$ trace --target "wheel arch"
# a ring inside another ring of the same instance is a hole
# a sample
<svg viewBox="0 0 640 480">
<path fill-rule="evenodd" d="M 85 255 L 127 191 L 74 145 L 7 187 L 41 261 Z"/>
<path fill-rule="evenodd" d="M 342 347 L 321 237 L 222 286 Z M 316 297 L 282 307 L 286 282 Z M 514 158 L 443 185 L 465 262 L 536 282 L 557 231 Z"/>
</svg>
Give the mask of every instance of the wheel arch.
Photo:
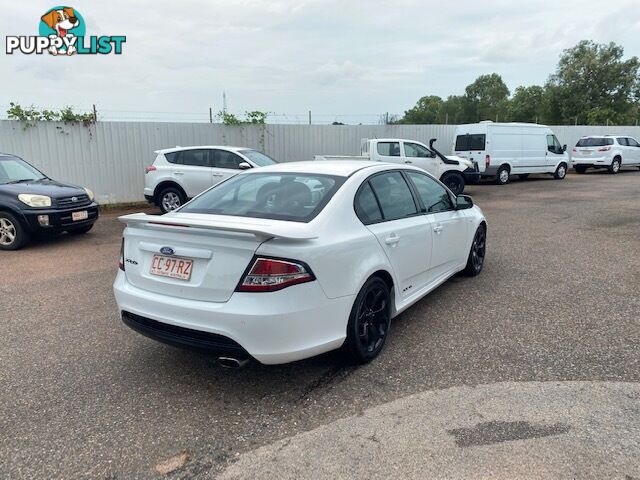
<svg viewBox="0 0 640 480">
<path fill-rule="evenodd" d="M 185 190 L 180 184 L 173 180 L 164 180 L 157 185 L 154 190 L 153 199 L 154 197 L 154 202 L 157 206 L 159 203 L 159 199 L 158 197 L 161 191 L 169 187 L 173 187 L 179 189 L 186 199 L 188 197 Z"/>
</svg>

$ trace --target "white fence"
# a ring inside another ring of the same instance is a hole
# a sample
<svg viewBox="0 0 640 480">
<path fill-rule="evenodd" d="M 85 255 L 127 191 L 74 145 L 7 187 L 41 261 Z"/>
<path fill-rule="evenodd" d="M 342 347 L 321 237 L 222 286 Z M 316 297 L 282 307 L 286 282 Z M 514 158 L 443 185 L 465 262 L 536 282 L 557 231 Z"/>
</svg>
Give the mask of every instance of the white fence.
<svg viewBox="0 0 640 480">
<path fill-rule="evenodd" d="M 144 168 L 155 159 L 154 150 L 181 145 L 228 145 L 245 146 L 261 150 L 279 161 L 311 160 L 315 154 L 331 154 L 358 155 L 362 138 L 399 137 L 427 142 L 431 138 L 438 138 L 436 145 L 443 153 L 450 153 L 455 129 L 454 125 L 274 125 L 225 126 L 218 124 L 196 123 L 166 123 L 102 122 L 89 126 L 49 122 L 26 128 L 19 121 L 0 121 L 0 152 L 16 154 L 34 165 L 53 178 L 89 187 L 94 191 L 102 204 L 143 201 Z M 640 137 L 640 127 L 612 127 L 558 126 L 553 128 L 561 143 L 573 146 L 582 135 L 616 133 Z"/>
</svg>

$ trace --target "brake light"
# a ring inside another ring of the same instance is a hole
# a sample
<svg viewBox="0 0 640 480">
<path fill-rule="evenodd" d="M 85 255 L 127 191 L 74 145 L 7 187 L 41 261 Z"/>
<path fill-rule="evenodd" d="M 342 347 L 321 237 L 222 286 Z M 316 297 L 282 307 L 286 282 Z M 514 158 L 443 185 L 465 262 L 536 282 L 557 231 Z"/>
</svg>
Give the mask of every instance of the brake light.
<svg viewBox="0 0 640 480">
<path fill-rule="evenodd" d="M 485 157 L 485 166 L 488 167 L 489 167 L 491 159 L 489 154 L 488 153 Z"/>
<path fill-rule="evenodd" d="M 149 166 L 148 165 L 145 169 L 145 174 L 147 174 L 153 171 L 156 171 L 157 169 L 158 168 L 153 165 Z"/>
<path fill-rule="evenodd" d="M 120 270 L 125 271 L 124 251 L 124 237 L 122 240 L 120 252 L 119 267 Z"/>
<path fill-rule="evenodd" d="M 290 286 L 315 280 L 315 277 L 307 265 L 294 260 L 278 259 L 262 257 L 256 257 L 248 272 L 241 281 L 236 289 L 239 292 L 271 292 L 283 289 Z"/>
<path fill-rule="evenodd" d="M 598 149 L 599 152 L 603 152 L 608 151 L 612 148 L 608 146 L 607 147 L 603 147 Z"/>
</svg>

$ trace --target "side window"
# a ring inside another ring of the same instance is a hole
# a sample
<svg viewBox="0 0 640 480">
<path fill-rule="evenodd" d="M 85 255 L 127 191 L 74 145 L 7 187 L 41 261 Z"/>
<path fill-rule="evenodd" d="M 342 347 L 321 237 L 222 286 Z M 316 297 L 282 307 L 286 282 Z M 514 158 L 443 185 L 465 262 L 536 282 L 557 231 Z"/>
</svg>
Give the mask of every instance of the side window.
<svg viewBox="0 0 640 480">
<path fill-rule="evenodd" d="M 233 169 L 239 169 L 239 164 L 243 162 L 243 159 L 237 155 L 231 152 L 223 150 L 213 150 L 214 158 L 214 166 L 218 168 Z"/>
<path fill-rule="evenodd" d="M 377 175 L 371 178 L 369 182 L 379 202 L 382 212 L 384 220 L 392 220 L 404 218 L 416 214 L 418 211 L 413 196 L 409 187 L 401 173 L 396 171 Z"/>
<path fill-rule="evenodd" d="M 469 136 L 469 150 L 484 151 L 485 149 L 486 138 L 485 134 L 473 134 Z"/>
<path fill-rule="evenodd" d="M 419 144 L 404 142 L 405 154 L 406 157 L 410 157 L 415 158 L 415 157 L 424 158 L 431 158 L 431 151 L 425 147 Z"/>
<path fill-rule="evenodd" d="M 627 138 L 619 137 L 618 139 L 617 137 L 618 144 L 622 146 L 628 146 Z"/>
<path fill-rule="evenodd" d="M 355 212 L 359 219 L 366 225 L 378 222 L 382 220 L 382 215 L 381 211 L 370 184 L 367 181 L 360 189 L 357 194 L 354 203 Z"/>
<path fill-rule="evenodd" d="M 640 145 L 635 139 L 631 138 L 627 138 L 628 145 L 634 147 L 640 147 Z"/>
<path fill-rule="evenodd" d="M 428 213 L 435 213 L 454 209 L 453 203 L 449 194 L 445 188 L 429 176 L 416 172 L 407 172 L 407 174 L 415 186 L 422 202 Z"/>
<path fill-rule="evenodd" d="M 562 147 L 556 137 L 552 134 L 548 135 L 547 136 L 547 141 L 548 151 L 558 154 L 563 153 L 562 151 Z"/>
<path fill-rule="evenodd" d="M 186 150 L 182 151 L 181 159 L 181 163 L 185 165 L 191 166 L 195 166 L 206 167 L 210 166 L 209 159 L 209 150 L 205 149 L 195 149 L 193 150 Z"/>
<path fill-rule="evenodd" d="M 393 156 L 400 157 L 400 147 L 399 142 L 379 142 L 377 145 L 377 151 L 379 155 L 384 156 Z"/>
<path fill-rule="evenodd" d="M 164 155 L 166 159 L 169 163 L 176 164 L 182 164 L 182 151 L 178 151 L 174 152 L 166 153 Z"/>
</svg>

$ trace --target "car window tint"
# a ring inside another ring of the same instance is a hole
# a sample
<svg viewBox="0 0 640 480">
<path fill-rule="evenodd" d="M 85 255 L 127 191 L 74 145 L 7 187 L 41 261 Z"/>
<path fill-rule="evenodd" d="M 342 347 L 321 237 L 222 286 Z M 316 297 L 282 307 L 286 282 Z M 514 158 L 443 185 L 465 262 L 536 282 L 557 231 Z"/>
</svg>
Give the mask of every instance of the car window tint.
<svg viewBox="0 0 640 480">
<path fill-rule="evenodd" d="M 231 152 L 223 150 L 214 150 L 214 166 L 218 168 L 233 169 L 239 169 L 239 164 L 243 162 L 243 159 L 237 155 Z"/>
<path fill-rule="evenodd" d="M 449 194 L 445 188 L 435 180 L 427 175 L 416 172 L 407 172 L 407 174 L 415 186 L 421 200 L 428 213 L 433 213 L 452 210 L 454 209 L 453 203 Z"/>
<path fill-rule="evenodd" d="M 399 142 L 379 142 L 377 145 L 377 150 L 379 155 L 384 156 L 395 156 L 400 157 L 400 147 Z"/>
<path fill-rule="evenodd" d="M 183 207 L 180 212 L 235 216 L 304 222 L 308 222 L 322 210 L 346 178 L 336 176 L 316 174 L 274 173 L 269 174 L 256 172 L 237 175 L 213 187 L 197 197 Z"/>
<path fill-rule="evenodd" d="M 553 153 L 562 153 L 562 147 L 557 139 L 555 135 L 551 134 L 547 136 L 547 141 L 548 151 L 552 152 Z"/>
<path fill-rule="evenodd" d="M 405 152 L 405 157 L 427 158 L 431 157 L 431 152 L 425 147 L 419 144 L 404 142 Z"/>
<path fill-rule="evenodd" d="M 175 151 L 177 152 L 173 152 L 165 153 L 164 155 L 166 159 L 169 163 L 176 164 L 182 164 L 182 151 Z"/>
<path fill-rule="evenodd" d="M 484 151 L 486 142 L 486 134 L 467 134 L 463 135 L 458 135 L 456 138 L 455 151 L 469 151 L 473 150 L 480 151 Z"/>
<path fill-rule="evenodd" d="M 192 150 L 185 150 L 182 152 L 181 161 L 182 164 L 190 166 L 199 166 L 206 167 L 210 166 L 209 161 L 209 149 L 194 149 Z"/>
<path fill-rule="evenodd" d="M 370 184 L 373 189 L 382 209 L 384 220 L 391 220 L 403 218 L 417 213 L 417 209 L 410 189 L 400 172 L 396 171 L 377 175 L 370 179 Z"/>
<path fill-rule="evenodd" d="M 627 140 L 629 146 L 637 147 L 640 146 L 640 145 L 635 139 L 628 137 Z"/>
<path fill-rule="evenodd" d="M 578 141 L 576 145 L 578 147 L 591 147 L 611 145 L 613 144 L 613 138 L 593 137 L 590 138 L 583 138 Z"/>
<path fill-rule="evenodd" d="M 382 214 L 376 199 L 368 182 L 366 182 L 357 193 L 354 204 L 356 214 L 361 221 L 365 224 L 369 224 L 381 221 L 382 219 Z"/>
<path fill-rule="evenodd" d="M 618 144 L 623 146 L 627 146 L 628 144 L 627 139 L 622 137 L 618 137 L 620 138 L 617 138 Z"/>
</svg>

